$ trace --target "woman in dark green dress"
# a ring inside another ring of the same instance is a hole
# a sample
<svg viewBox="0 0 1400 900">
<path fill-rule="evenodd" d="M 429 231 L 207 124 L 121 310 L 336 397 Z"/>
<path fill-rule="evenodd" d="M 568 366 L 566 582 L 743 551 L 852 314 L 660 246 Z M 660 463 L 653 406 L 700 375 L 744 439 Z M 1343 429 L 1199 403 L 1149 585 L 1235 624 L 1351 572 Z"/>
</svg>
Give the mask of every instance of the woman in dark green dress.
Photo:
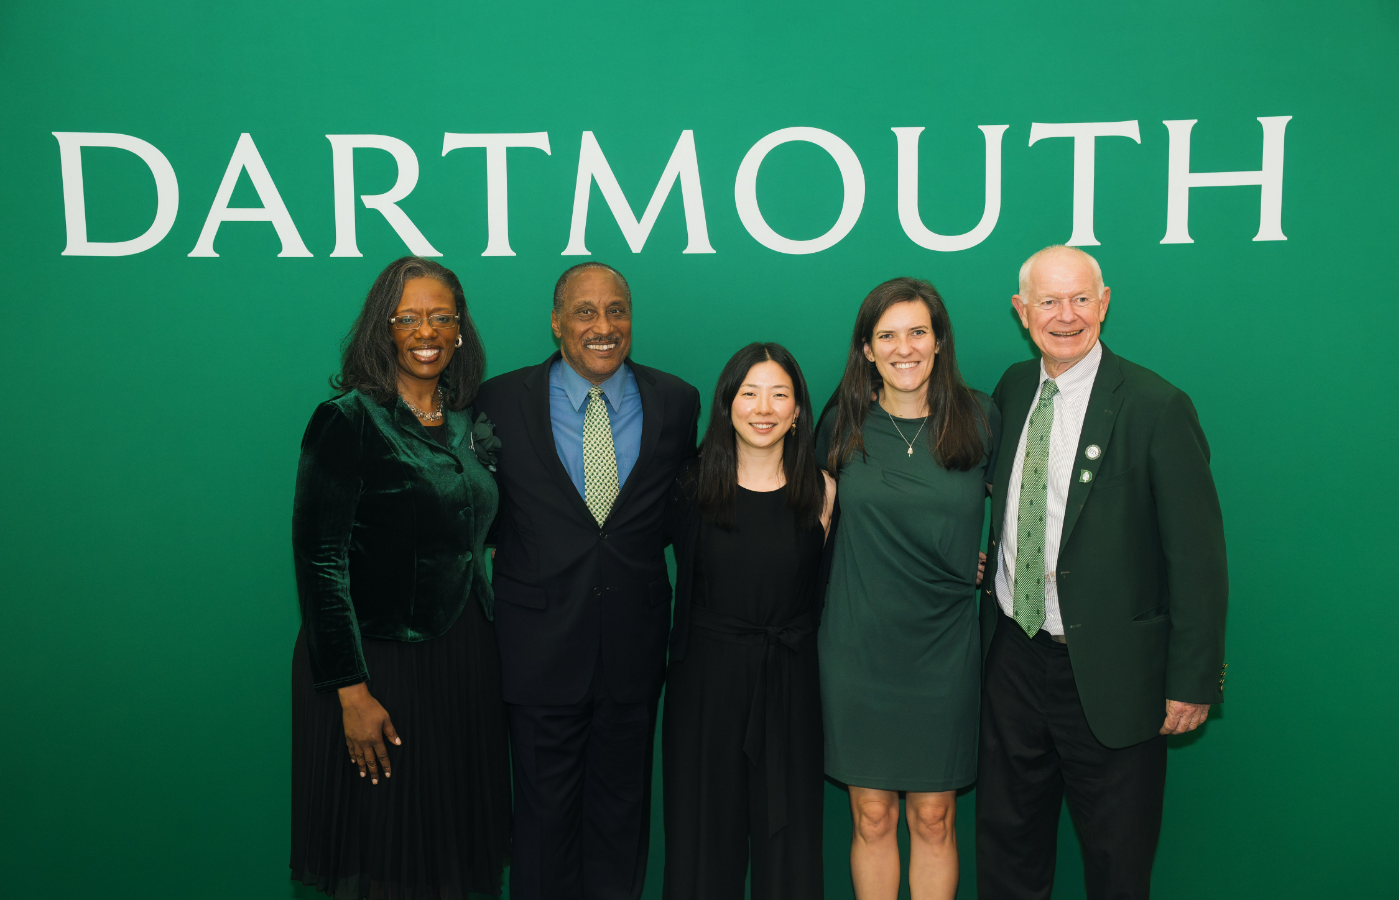
<svg viewBox="0 0 1400 900">
<path fill-rule="evenodd" d="M 913 897 L 950 900 L 956 893 L 958 869 L 954 822 L 956 790 L 974 782 L 979 703 L 979 646 L 975 591 L 979 576 L 979 543 L 999 417 L 988 396 L 966 386 L 957 368 L 951 324 L 941 299 L 929 282 L 902 277 L 882 284 L 867 296 L 858 313 L 846 370 L 819 429 L 818 448 L 837 480 L 841 513 L 819 638 L 826 773 L 849 786 L 854 827 L 851 857 L 852 876 L 858 900 L 894 900 L 900 885 L 900 862 L 896 838 L 900 792 L 905 792 L 911 843 L 909 878 Z"/>
</svg>

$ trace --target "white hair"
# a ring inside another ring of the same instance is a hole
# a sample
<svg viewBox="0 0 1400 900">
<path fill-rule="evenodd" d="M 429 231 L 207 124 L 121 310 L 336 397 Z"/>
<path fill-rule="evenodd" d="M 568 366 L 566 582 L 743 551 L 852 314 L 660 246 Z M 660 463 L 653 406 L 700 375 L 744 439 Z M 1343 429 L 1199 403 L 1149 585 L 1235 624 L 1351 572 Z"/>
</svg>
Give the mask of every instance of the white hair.
<svg viewBox="0 0 1400 900">
<path fill-rule="evenodd" d="M 1104 288 L 1104 282 L 1100 265 L 1094 257 L 1081 249 L 1064 245 L 1050 245 L 1036 252 L 1025 261 L 1020 269 L 1018 282 L 1019 294 L 1023 297 L 1028 296 L 1030 285 L 1030 274 L 1033 264 L 1041 257 L 1052 253 L 1067 252 L 1076 254 L 1086 260 L 1094 273 L 1096 292 L 1101 295 Z"/>
</svg>

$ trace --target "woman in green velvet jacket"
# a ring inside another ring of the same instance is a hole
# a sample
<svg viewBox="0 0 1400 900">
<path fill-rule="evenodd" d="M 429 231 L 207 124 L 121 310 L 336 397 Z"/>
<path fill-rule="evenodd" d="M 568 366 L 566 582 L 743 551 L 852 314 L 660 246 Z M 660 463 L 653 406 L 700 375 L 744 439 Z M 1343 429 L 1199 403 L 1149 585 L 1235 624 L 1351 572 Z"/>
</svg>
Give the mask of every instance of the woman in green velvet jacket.
<svg viewBox="0 0 1400 900">
<path fill-rule="evenodd" d="M 483 545 L 499 499 L 492 472 L 497 446 L 490 424 L 470 408 L 484 370 L 484 354 L 455 274 L 434 262 L 408 256 L 389 265 L 374 282 L 345 348 L 341 372 L 332 382 L 341 394 L 317 407 L 303 439 L 293 514 L 293 549 L 302 622 L 293 657 L 292 878 L 343 900 L 386 896 L 401 900 L 464 900 L 469 892 L 498 893 L 511 830 L 507 734 Z"/>
</svg>

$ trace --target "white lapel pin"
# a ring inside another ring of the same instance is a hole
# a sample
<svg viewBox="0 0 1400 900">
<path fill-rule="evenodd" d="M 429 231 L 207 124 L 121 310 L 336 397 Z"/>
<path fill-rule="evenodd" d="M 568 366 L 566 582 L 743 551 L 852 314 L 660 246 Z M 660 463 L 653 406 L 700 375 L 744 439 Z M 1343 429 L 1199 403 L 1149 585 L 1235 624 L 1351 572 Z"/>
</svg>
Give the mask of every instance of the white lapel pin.
<svg viewBox="0 0 1400 900">
<path fill-rule="evenodd" d="M 1101 454 L 1101 449 L 1098 445 L 1092 444 L 1085 449 L 1085 456 L 1092 461 L 1098 459 Z"/>
<path fill-rule="evenodd" d="M 1081 470 L 1080 477 L 1080 483 L 1087 483 L 1091 481 L 1093 477 L 1092 473 L 1087 469 L 1085 470 Z"/>
</svg>

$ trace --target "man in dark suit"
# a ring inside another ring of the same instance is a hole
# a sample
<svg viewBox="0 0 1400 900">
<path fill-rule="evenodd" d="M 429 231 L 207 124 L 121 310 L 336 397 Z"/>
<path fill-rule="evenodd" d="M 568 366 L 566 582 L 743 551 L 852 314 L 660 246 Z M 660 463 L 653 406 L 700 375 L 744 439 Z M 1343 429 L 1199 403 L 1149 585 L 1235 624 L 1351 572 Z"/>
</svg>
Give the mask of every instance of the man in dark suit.
<svg viewBox="0 0 1400 900">
<path fill-rule="evenodd" d="M 622 274 L 598 262 L 567 269 L 556 284 L 551 322 L 561 349 L 542 364 L 494 377 L 481 386 L 475 405 L 493 421 L 502 444 L 496 477 L 501 496 L 494 574 L 495 621 L 510 728 L 515 791 L 515 821 L 510 886 L 513 900 L 628 900 L 641 894 L 647 854 L 648 808 L 655 711 L 663 678 L 671 596 L 661 529 L 664 501 L 680 467 L 697 450 L 698 390 L 676 377 L 630 361 L 632 294 Z"/>
<path fill-rule="evenodd" d="M 1027 260 L 1013 304 L 1042 357 L 1009 367 L 993 394 L 1004 423 L 993 491 L 988 566 L 981 606 L 984 672 L 977 808 L 978 893 L 982 900 L 1046 900 L 1052 891 L 1060 805 L 1066 798 L 1082 844 L 1088 898 L 1147 898 L 1161 819 L 1167 759 L 1166 736 L 1195 730 L 1223 695 L 1227 578 L 1223 525 L 1204 435 L 1189 397 L 1152 372 L 1112 354 L 1098 339 L 1111 296 L 1095 259 L 1072 247 L 1049 247 Z"/>
</svg>

